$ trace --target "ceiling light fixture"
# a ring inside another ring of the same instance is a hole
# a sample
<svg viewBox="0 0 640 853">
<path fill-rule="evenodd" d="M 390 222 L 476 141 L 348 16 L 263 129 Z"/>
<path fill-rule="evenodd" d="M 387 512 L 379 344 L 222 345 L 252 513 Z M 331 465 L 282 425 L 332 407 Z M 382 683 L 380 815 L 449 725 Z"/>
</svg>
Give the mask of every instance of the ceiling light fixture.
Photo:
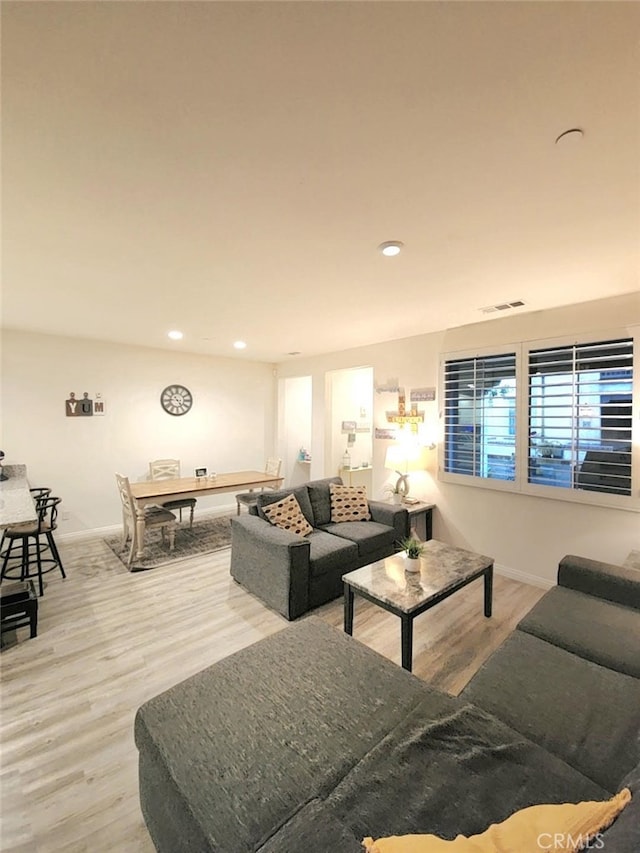
<svg viewBox="0 0 640 853">
<path fill-rule="evenodd" d="M 246 349 L 247 345 L 244 341 L 240 340 L 236 341 L 235 341 L 233 345 L 235 349 L 240 350 Z"/>
<path fill-rule="evenodd" d="M 168 337 L 173 340 L 180 340 L 183 338 L 183 334 L 181 331 L 177 330 L 172 330 L 168 332 Z"/>
<path fill-rule="evenodd" d="M 387 241 L 380 244 L 378 248 L 384 256 L 390 257 L 398 255 L 403 247 L 403 243 L 399 241 Z"/>
<path fill-rule="evenodd" d="M 557 144 L 561 141 L 577 141 L 584 136 L 584 131 L 580 128 L 576 128 L 578 127 L 568 129 L 561 133 L 555 140 L 555 144 Z"/>
</svg>

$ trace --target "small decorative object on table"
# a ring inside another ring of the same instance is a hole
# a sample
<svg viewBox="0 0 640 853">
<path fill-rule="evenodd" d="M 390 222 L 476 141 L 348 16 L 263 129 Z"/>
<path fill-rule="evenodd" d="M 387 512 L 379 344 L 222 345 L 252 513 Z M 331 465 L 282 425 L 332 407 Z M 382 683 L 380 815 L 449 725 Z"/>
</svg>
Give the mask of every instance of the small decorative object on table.
<svg viewBox="0 0 640 853">
<path fill-rule="evenodd" d="M 401 505 L 403 498 L 403 494 L 399 487 L 397 483 L 394 485 L 389 484 L 384 488 L 384 492 L 389 495 L 390 495 L 392 503 L 396 505 Z"/>
<path fill-rule="evenodd" d="M 406 556 L 405 565 L 405 571 L 410 572 L 420 572 L 420 557 L 424 552 L 425 548 L 424 543 L 411 537 L 401 540 L 400 545 Z"/>
</svg>

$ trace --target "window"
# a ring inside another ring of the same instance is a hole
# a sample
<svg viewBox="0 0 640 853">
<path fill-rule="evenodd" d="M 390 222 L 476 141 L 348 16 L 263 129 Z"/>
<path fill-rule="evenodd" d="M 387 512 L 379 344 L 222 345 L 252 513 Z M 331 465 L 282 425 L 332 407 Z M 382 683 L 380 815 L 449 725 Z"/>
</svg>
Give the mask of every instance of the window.
<svg viewBox="0 0 640 853">
<path fill-rule="evenodd" d="M 632 369 L 633 357 L 633 341 L 628 339 L 529 351 L 529 404 L 528 483 L 555 487 L 631 496 Z"/>
<path fill-rule="evenodd" d="M 449 473 L 489 479 L 513 481 L 515 477 L 515 432 L 516 354 L 512 353 L 452 360 L 445 363 L 445 471 Z"/>
<path fill-rule="evenodd" d="M 633 486 L 633 415 L 634 383 L 633 368 L 634 338 L 609 339 L 574 343 L 543 341 L 506 347 L 505 352 L 453 353 L 443 358 L 444 440 L 439 475 L 447 481 L 603 505 L 640 509 Z"/>
</svg>

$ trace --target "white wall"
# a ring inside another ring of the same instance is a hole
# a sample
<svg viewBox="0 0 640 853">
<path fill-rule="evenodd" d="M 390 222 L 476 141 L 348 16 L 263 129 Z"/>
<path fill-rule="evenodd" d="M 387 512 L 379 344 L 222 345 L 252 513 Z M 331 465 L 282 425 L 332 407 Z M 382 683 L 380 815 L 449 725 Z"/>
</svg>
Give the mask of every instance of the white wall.
<svg viewBox="0 0 640 853">
<path fill-rule="evenodd" d="M 147 479 L 148 461 L 155 458 L 180 458 L 184 475 L 191 476 L 196 465 L 220 472 L 264 468 L 265 459 L 275 448 L 275 382 L 273 365 L 36 334 L 7 331 L 2 336 L 2 436 L 0 445 L 6 454 L 6 462 L 26 463 L 30 484 L 50 486 L 63 500 L 60 510 L 70 517 L 60 524 L 62 534 L 120 524 L 121 512 L 114 476 L 117 470 L 134 481 Z M 189 387 L 195 399 L 191 411 L 180 418 L 164 413 L 159 401 L 161 390 L 172 382 Z M 65 401 L 73 390 L 79 399 L 86 390 L 91 398 L 100 391 L 106 402 L 105 417 L 66 418 Z M 199 508 L 236 507 L 232 494 L 199 499 Z"/>
<path fill-rule="evenodd" d="M 373 372 L 370 366 L 330 372 L 328 377 L 330 381 L 330 398 L 327 402 L 329 418 L 325 427 L 325 452 L 331 475 L 336 475 L 343 462 L 345 451 L 349 451 L 350 465 L 355 466 L 371 462 L 372 446 L 372 432 L 357 432 L 358 425 L 371 424 L 373 387 Z M 342 430 L 343 421 L 352 421 L 356 422 L 355 441 L 349 444 L 349 434 Z"/>
<path fill-rule="evenodd" d="M 580 505 L 570 502 L 443 483 L 437 479 L 437 455 L 434 451 L 428 473 L 411 476 L 411 494 L 437 504 L 434 516 L 434 535 L 452 544 L 471 549 L 494 557 L 500 569 L 517 577 L 542 584 L 553 584 L 559 560 L 567 553 L 575 553 L 607 561 L 622 562 L 630 550 L 640 548 L 640 514 L 623 510 Z M 375 384 L 380 385 L 396 377 L 407 392 L 413 387 L 438 386 L 439 360 L 441 353 L 567 335 L 630 330 L 640 323 L 640 294 L 570 306 L 556 310 L 515 315 L 470 326 L 282 364 L 278 366 L 279 376 L 312 375 L 314 407 L 312 453 L 320 459 L 324 446 L 323 423 L 324 389 L 328 372 L 368 364 L 373 366 Z M 383 468 L 387 441 L 374 439 L 373 464 L 373 497 L 381 498 L 390 473 Z M 373 426 L 386 426 L 386 410 L 397 407 L 397 394 L 375 393 Z M 438 421 L 439 405 L 438 401 L 419 404 L 429 427 Z M 332 473 L 315 467 L 313 477 Z"/>
<path fill-rule="evenodd" d="M 312 384 L 310 376 L 287 378 L 279 381 L 278 418 L 278 454 L 282 461 L 282 473 L 288 486 L 297 486 L 310 480 L 310 464 L 298 462 L 298 456 L 302 447 L 309 452 L 311 441 L 312 402 Z"/>
</svg>

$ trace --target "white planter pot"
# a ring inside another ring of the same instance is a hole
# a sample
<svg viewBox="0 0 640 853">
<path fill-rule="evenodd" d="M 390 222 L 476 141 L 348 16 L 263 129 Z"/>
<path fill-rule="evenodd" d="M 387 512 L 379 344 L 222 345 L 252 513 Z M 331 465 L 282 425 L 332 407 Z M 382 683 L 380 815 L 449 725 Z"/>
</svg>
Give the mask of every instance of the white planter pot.
<svg viewBox="0 0 640 853">
<path fill-rule="evenodd" d="M 420 572 L 420 558 L 413 558 L 405 557 L 405 571 L 413 573 Z"/>
<path fill-rule="evenodd" d="M 402 495 L 398 493 L 394 493 L 393 495 L 392 493 L 392 503 L 396 505 L 400 505 L 402 501 Z"/>
</svg>

